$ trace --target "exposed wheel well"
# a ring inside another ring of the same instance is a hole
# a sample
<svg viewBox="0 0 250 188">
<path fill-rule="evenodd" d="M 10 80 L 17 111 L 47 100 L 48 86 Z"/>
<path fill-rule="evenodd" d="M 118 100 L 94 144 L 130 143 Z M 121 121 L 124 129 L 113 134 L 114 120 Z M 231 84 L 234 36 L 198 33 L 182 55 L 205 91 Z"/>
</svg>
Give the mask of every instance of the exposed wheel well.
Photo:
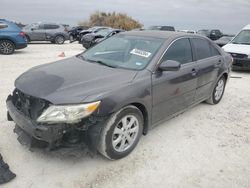
<svg viewBox="0 0 250 188">
<path fill-rule="evenodd" d="M 11 42 L 14 46 L 16 49 L 16 43 L 10 39 L 6 38 L 8 39 L 2 38 L 4 39 L 0 39 L 0 43 L 2 41 L 7 41 Z"/>
<path fill-rule="evenodd" d="M 149 123 L 148 113 L 146 107 L 140 103 L 134 103 L 130 104 L 135 106 L 142 112 L 144 120 L 143 134 L 146 135 L 148 131 Z"/>
<path fill-rule="evenodd" d="M 228 74 L 226 73 L 225 72 L 222 76 L 224 77 L 227 82 L 228 79 Z"/>
</svg>

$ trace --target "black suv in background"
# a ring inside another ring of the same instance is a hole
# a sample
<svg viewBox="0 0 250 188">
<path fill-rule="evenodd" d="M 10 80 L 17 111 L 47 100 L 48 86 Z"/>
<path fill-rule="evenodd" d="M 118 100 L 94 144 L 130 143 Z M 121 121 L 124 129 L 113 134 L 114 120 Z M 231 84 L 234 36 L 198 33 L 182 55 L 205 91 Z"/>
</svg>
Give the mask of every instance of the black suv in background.
<svg viewBox="0 0 250 188">
<path fill-rule="evenodd" d="M 65 41 L 69 39 L 69 35 L 67 29 L 61 24 L 50 23 L 38 22 L 40 23 L 35 23 L 28 25 L 23 28 L 23 30 L 28 41 L 49 41 L 53 43 L 59 44 L 63 44 Z"/>
<path fill-rule="evenodd" d="M 202 30 L 197 31 L 197 34 L 199 34 L 207 37 L 211 39 L 212 40 L 216 40 L 222 37 L 223 35 L 223 34 L 220 30 L 216 29 L 210 30 L 206 29 L 202 29 Z"/>
</svg>

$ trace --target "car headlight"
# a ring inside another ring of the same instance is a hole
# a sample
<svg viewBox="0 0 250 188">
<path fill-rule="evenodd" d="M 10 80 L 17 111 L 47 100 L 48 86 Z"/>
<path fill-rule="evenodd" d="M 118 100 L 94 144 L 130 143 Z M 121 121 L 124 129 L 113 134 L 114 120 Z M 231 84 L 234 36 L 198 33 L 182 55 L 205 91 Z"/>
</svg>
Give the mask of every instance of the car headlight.
<svg viewBox="0 0 250 188">
<path fill-rule="evenodd" d="M 75 123 L 80 122 L 82 118 L 86 117 L 93 113 L 98 107 L 100 103 L 100 101 L 95 102 L 86 104 L 68 105 L 52 105 L 50 106 L 38 117 L 37 122 L 44 123 L 52 124 L 59 123 L 66 123 L 71 124 Z"/>
<path fill-rule="evenodd" d="M 249 60 L 250 58 L 250 53 L 248 56 Z"/>
</svg>

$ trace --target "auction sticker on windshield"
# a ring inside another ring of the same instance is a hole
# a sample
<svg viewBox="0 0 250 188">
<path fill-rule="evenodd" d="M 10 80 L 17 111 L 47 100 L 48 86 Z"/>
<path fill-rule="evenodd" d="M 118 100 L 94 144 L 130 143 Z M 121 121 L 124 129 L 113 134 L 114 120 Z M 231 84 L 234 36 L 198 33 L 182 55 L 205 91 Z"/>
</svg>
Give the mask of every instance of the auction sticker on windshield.
<svg viewBox="0 0 250 188">
<path fill-rule="evenodd" d="M 147 58 L 152 54 L 149 52 L 137 49 L 133 49 L 130 53 L 131 54 L 137 55 L 143 57 Z"/>
</svg>

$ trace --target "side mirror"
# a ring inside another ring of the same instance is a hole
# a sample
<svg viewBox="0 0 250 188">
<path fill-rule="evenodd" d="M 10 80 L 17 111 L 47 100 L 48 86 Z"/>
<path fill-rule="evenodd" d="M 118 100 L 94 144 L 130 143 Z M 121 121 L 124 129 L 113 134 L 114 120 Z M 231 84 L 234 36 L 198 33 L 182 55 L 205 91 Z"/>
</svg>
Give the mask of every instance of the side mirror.
<svg viewBox="0 0 250 188">
<path fill-rule="evenodd" d="M 166 60 L 168 61 L 164 61 L 160 64 L 159 69 L 162 71 L 178 71 L 180 69 L 181 65 L 181 63 L 177 61 L 171 60 Z"/>
</svg>

